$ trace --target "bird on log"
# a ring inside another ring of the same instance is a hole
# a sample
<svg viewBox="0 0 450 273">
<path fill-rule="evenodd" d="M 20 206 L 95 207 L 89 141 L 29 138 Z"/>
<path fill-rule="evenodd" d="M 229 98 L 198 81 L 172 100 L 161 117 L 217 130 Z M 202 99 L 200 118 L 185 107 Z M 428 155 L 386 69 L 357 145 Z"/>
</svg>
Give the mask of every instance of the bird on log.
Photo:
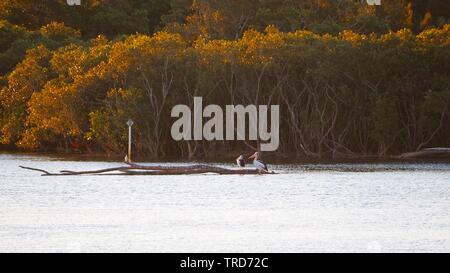
<svg viewBox="0 0 450 273">
<path fill-rule="evenodd" d="M 262 173 L 260 169 L 240 168 L 238 169 L 221 167 L 204 164 L 197 164 L 185 166 L 167 166 L 157 165 L 151 166 L 143 165 L 127 162 L 125 162 L 127 166 L 114 167 L 96 170 L 80 171 L 66 170 L 62 170 L 58 172 L 51 172 L 46 170 L 24 166 L 19 166 L 20 168 L 40 172 L 42 176 L 60 176 L 83 175 L 177 175 L 200 174 L 210 173 L 224 175 L 239 174 L 237 175 L 260 174 L 275 174 L 275 172 L 270 172 L 266 171 Z"/>
<path fill-rule="evenodd" d="M 255 152 L 252 156 L 249 157 L 249 159 L 254 159 L 253 162 L 253 164 L 257 169 L 259 171 L 262 173 L 266 173 L 269 172 L 266 163 L 260 159 L 260 154 L 259 152 Z"/>
<path fill-rule="evenodd" d="M 243 155 L 240 155 L 236 160 L 236 164 L 240 167 L 245 167 L 245 160 Z"/>
</svg>

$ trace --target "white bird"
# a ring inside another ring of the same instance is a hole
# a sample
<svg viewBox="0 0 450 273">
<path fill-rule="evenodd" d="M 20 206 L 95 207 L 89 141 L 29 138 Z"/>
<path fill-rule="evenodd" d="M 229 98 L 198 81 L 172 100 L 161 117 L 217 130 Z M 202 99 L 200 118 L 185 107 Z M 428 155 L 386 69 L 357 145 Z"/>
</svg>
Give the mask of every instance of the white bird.
<svg viewBox="0 0 450 273">
<path fill-rule="evenodd" d="M 245 167 L 245 160 L 243 155 L 240 155 L 236 160 L 237 165 L 241 167 Z"/>
<path fill-rule="evenodd" d="M 249 159 L 254 159 L 253 161 L 253 165 L 259 170 L 263 170 L 267 172 L 268 172 L 267 164 L 259 158 L 260 156 L 259 152 L 255 152 Z"/>
</svg>

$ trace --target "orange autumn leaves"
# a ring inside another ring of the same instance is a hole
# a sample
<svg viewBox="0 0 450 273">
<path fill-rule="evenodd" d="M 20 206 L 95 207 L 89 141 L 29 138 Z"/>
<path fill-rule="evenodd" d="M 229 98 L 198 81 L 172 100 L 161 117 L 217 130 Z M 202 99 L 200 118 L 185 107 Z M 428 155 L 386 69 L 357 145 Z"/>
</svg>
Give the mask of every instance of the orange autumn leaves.
<svg viewBox="0 0 450 273">
<path fill-rule="evenodd" d="M 398 90 L 397 83 L 382 69 L 389 62 L 401 66 L 411 61 L 412 51 L 424 57 L 413 60 L 419 65 L 433 65 L 432 51 L 447 57 L 450 25 L 439 28 L 430 29 L 416 35 L 407 30 L 380 35 L 366 35 L 344 30 L 339 35 L 319 34 L 303 30 L 283 32 L 270 25 L 262 32 L 247 29 L 238 40 L 213 39 L 203 36 L 191 41 L 179 34 L 163 31 L 150 35 L 135 34 L 112 42 L 101 35 L 85 44 L 72 44 L 52 51 L 43 46 L 30 50 L 25 58 L 6 78 L 6 84 L 0 94 L 3 111 L 1 134 L 2 143 L 33 150 L 54 146 L 64 146 L 67 141 L 83 142 L 111 153 L 118 153 L 125 148 L 124 122 L 131 117 L 136 121 L 136 141 L 141 153 L 156 156 L 164 153 L 171 144 L 166 140 L 170 119 L 167 112 L 172 104 L 183 102 L 193 93 L 208 95 L 212 101 L 223 102 L 232 100 L 226 92 L 234 89 L 251 98 L 257 77 L 262 77 L 263 83 L 261 97 L 274 99 L 278 104 L 288 103 L 290 97 L 298 99 L 297 103 L 307 102 L 315 105 L 308 114 L 320 113 L 332 115 L 335 108 L 347 118 L 356 119 L 363 118 L 361 128 L 346 128 L 345 123 L 332 125 L 326 130 L 321 128 L 320 116 L 312 116 L 310 128 L 292 130 L 303 117 L 297 115 L 301 112 L 284 113 L 283 119 L 290 125 L 286 129 L 293 137 L 283 142 L 282 148 L 307 149 L 314 154 L 334 142 L 351 150 L 359 150 L 352 137 L 372 126 L 374 143 L 379 143 L 381 147 L 388 147 L 402 135 L 401 121 L 404 115 L 401 96 L 391 92 L 389 99 L 383 99 L 385 90 Z M 435 71 L 443 82 L 434 86 L 427 103 L 422 104 L 424 88 L 417 92 L 418 108 L 433 104 L 433 98 L 445 97 L 445 71 Z M 347 94 L 349 89 L 358 90 L 359 103 L 367 103 L 366 108 L 357 113 L 348 108 L 353 95 Z M 431 124 L 436 123 L 447 106 L 439 104 L 440 113 L 425 111 L 412 113 L 418 115 L 430 112 L 423 120 L 432 119 Z M 364 111 L 371 108 L 396 110 L 395 115 L 386 116 L 379 111 Z M 305 99 L 299 95 L 313 85 L 318 85 L 318 93 L 311 92 Z M 385 76 L 382 90 L 374 87 L 379 75 Z M 328 143 L 312 143 L 318 138 L 331 138 Z M 405 56 L 393 54 L 389 59 L 384 57 L 392 49 Z M 420 133 L 425 140 L 428 130 L 425 125 Z M 378 147 L 364 147 L 367 151 L 378 152 Z M 316 130 L 309 138 L 300 134 Z M 161 145 L 155 150 L 147 150 L 155 145 Z M 388 65 L 387 69 L 394 69 L 395 65 Z M 292 146 L 288 141 L 299 141 Z M 367 67 L 357 67 L 365 62 Z M 223 78 L 233 78 L 229 83 Z"/>
</svg>

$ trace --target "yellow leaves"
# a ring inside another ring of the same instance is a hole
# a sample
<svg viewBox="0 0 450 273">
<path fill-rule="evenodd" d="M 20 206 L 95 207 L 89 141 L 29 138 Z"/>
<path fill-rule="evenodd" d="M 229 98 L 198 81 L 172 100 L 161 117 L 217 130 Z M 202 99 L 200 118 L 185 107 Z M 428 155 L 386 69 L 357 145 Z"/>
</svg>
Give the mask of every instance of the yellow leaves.
<svg viewBox="0 0 450 273">
<path fill-rule="evenodd" d="M 2 20 L 4 19 L 0 20 L 0 30 L 1 28 L 5 28 L 11 26 L 13 25 L 6 20 Z"/>
<path fill-rule="evenodd" d="M 118 42 L 113 45 L 109 54 L 107 62 L 108 62 L 107 69 L 111 70 L 114 75 L 120 75 L 124 74 L 132 68 L 130 67 L 136 67 L 135 60 L 133 55 L 133 51 L 127 46 L 126 42 Z"/>
<path fill-rule="evenodd" d="M 130 89 L 118 88 L 114 88 L 107 92 L 107 95 L 108 99 L 113 99 L 118 96 L 118 97 L 123 98 L 129 98 L 133 97 L 134 93 Z"/>
<path fill-rule="evenodd" d="M 52 22 L 40 28 L 39 32 L 45 37 L 52 38 L 56 38 L 75 37 L 81 37 L 81 32 L 70 27 L 67 27 L 64 23 L 58 22 Z"/>
<path fill-rule="evenodd" d="M 322 50 L 335 48 L 338 43 L 349 42 L 354 47 L 370 47 L 370 45 L 388 46 L 389 47 L 393 44 L 414 48 L 421 45 L 416 42 L 424 44 L 438 44 L 442 46 L 450 44 L 450 25 L 446 25 L 441 29 L 431 29 L 423 32 L 416 36 L 408 29 L 404 29 L 380 36 L 373 34 L 367 35 L 356 33 L 350 30 L 346 30 L 342 32 L 337 36 L 333 36 L 329 34 L 320 35 L 307 31 L 281 32 L 273 26 L 267 27 L 264 32 L 259 32 L 251 29 L 246 31 L 241 39 L 231 41 L 227 40 L 207 40 L 200 36 L 193 44 L 193 48 L 198 55 L 200 64 L 205 65 L 210 65 L 238 63 L 251 66 L 263 66 L 276 63 L 277 61 L 287 57 L 283 54 L 288 54 L 294 50 L 300 50 L 301 48 L 314 43 L 318 46 L 323 45 L 316 49 Z"/>
<path fill-rule="evenodd" d="M 108 38 L 106 36 L 102 35 L 99 35 L 93 39 L 90 40 L 91 45 L 94 46 L 98 46 L 107 45 L 109 42 Z"/>
<path fill-rule="evenodd" d="M 220 13 L 221 12 L 216 10 L 216 11 L 213 12 L 211 18 L 214 22 L 219 23 L 223 22 L 224 20 L 224 19 L 223 15 Z"/>
<path fill-rule="evenodd" d="M 135 35 L 129 36 L 126 40 L 115 43 L 112 47 L 107 60 L 108 64 L 106 68 L 115 81 L 124 81 L 127 77 L 131 77 L 152 71 L 156 71 L 164 69 L 182 60 L 187 56 L 186 52 L 189 47 L 187 43 L 181 35 L 167 32 L 157 32 L 153 36 L 143 35 Z"/>
<path fill-rule="evenodd" d="M 282 48 L 286 46 L 286 34 L 281 32 L 273 26 L 268 26 L 265 31 L 265 33 L 261 33 L 254 30 L 250 30 L 245 32 L 243 36 L 238 42 L 239 47 L 243 49 L 241 53 L 241 60 L 243 64 L 250 65 L 266 65 L 272 63 L 275 56 L 277 56 Z"/>
<path fill-rule="evenodd" d="M 46 66 L 56 75 L 51 81 L 45 77 L 40 85 L 30 82 L 40 78 L 36 76 L 25 79 L 37 89 L 30 93 L 31 98 L 27 99 L 27 108 L 28 115 L 26 121 L 26 130 L 17 145 L 21 147 L 34 148 L 49 137 L 56 136 L 74 136 L 79 137 L 83 135 L 82 127 L 85 122 L 86 117 L 83 112 L 86 107 L 88 100 L 84 97 L 86 93 L 97 91 L 92 89 L 98 86 L 100 81 L 105 74 L 105 64 L 111 45 L 106 39 L 98 37 L 89 48 L 73 45 L 62 48 L 54 52 Z M 37 70 L 41 67 L 36 64 L 42 60 L 31 58 L 27 62 L 27 70 L 33 69 Z M 30 56 L 39 56 L 38 52 L 30 52 Z M 14 79 L 24 79 L 23 75 L 17 75 Z M 8 87 L 14 87 L 14 81 L 10 81 Z M 30 74 L 38 75 L 40 71 L 36 71 Z M 16 69 L 16 74 L 21 71 Z"/>
<path fill-rule="evenodd" d="M 294 32 L 292 32 L 286 33 L 286 34 L 288 38 L 292 38 L 300 40 L 306 40 L 315 39 L 319 39 L 320 37 L 321 36 L 310 31 L 304 30 L 298 30 Z"/>
<path fill-rule="evenodd" d="M 22 139 L 17 142 L 16 145 L 21 148 L 35 150 L 33 149 L 38 149 L 42 140 L 41 133 L 39 129 L 35 127 L 26 130 L 22 137 Z"/>
<path fill-rule="evenodd" d="M 51 56 L 51 52 L 46 47 L 42 45 L 38 45 L 37 47 L 27 51 L 26 56 L 26 58 L 32 58 L 42 60 L 40 59 L 44 60 L 49 59 Z"/>
<path fill-rule="evenodd" d="M 50 53 L 43 45 L 28 51 L 24 60 L 16 66 L 16 68 L 7 76 L 7 86 L 1 89 L 0 94 L 0 100 L 1 106 L 5 112 L 3 119 L 1 131 L 2 138 L 1 141 L 8 144 L 13 144 L 20 136 L 25 126 L 26 109 L 26 105 L 32 95 L 33 94 L 40 91 L 42 87 L 48 79 L 48 60 L 50 57 Z"/>
<path fill-rule="evenodd" d="M 387 34 L 382 35 L 379 40 L 383 43 L 398 43 L 403 44 L 406 42 L 410 41 L 414 41 L 416 37 L 414 35 L 411 30 L 407 29 L 402 29 L 396 32 L 391 32 Z"/>
<path fill-rule="evenodd" d="M 72 81 L 84 74 L 106 60 L 111 47 L 111 45 L 100 37 L 93 42 L 94 45 L 88 48 L 81 47 L 73 44 L 58 50 L 54 53 L 50 62 L 52 70 L 58 73 L 59 77 L 65 77 L 67 81 Z"/>
<path fill-rule="evenodd" d="M 186 42 L 180 34 L 171 33 L 165 32 L 156 32 L 153 36 L 143 35 L 133 35 L 128 37 L 125 41 L 121 42 L 115 44 L 113 49 L 125 51 L 126 50 L 136 50 L 141 53 L 150 55 L 165 52 L 176 52 L 182 50 L 188 46 Z"/>
<path fill-rule="evenodd" d="M 353 46 L 357 46 L 361 44 L 362 42 L 367 40 L 368 38 L 368 36 L 363 34 L 359 34 L 354 32 L 351 30 L 344 30 L 339 34 L 339 38 L 345 41 L 351 42 Z"/>
<path fill-rule="evenodd" d="M 111 70 L 108 65 L 107 61 L 101 61 L 98 65 L 89 70 L 86 74 L 88 74 L 91 78 L 106 79 L 110 73 L 111 71 Z"/>
<path fill-rule="evenodd" d="M 100 35 L 90 41 L 91 45 L 89 48 L 89 57 L 96 59 L 100 58 L 105 59 L 111 48 L 111 42 L 107 40 L 108 39 L 104 36 Z"/>
<path fill-rule="evenodd" d="M 11 119 L 7 122 L 2 133 L 7 141 L 16 140 L 15 135 L 22 135 L 25 118 L 28 108 L 28 115 L 25 134 L 19 144 L 24 147 L 35 147 L 46 138 L 52 136 L 83 136 L 91 139 L 100 131 L 92 130 L 92 135 L 84 133 L 91 129 L 94 120 L 98 128 L 104 128 L 106 122 L 125 126 L 123 121 L 130 116 L 145 116 L 149 113 L 143 105 L 147 105 L 150 96 L 161 96 L 163 88 L 173 84 L 170 92 L 191 88 L 203 92 L 212 88 L 211 86 L 225 84 L 220 78 L 228 77 L 230 71 L 252 83 L 254 71 L 260 72 L 263 68 L 272 73 L 281 73 L 298 65 L 301 71 L 305 65 L 305 73 L 319 73 L 318 77 L 333 70 L 324 69 L 328 63 L 318 63 L 323 60 L 345 62 L 354 55 L 365 61 L 385 50 L 394 54 L 408 46 L 413 45 L 428 50 L 429 46 L 448 46 L 450 42 L 450 25 L 446 25 L 441 29 L 429 29 L 416 36 L 406 29 L 379 37 L 375 34 L 363 35 L 350 31 L 344 31 L 336 36 L 328 34 L 319 35 L 309 31 L 282 32 L 273 26 L 269 26 L 262 32 L 254 30 L 247 30 L 239 40 L 212 39 L 208 36 L 199 36 L 192 44 L 184 39 L 182 35 L 165 31 L 159 32 L 152 35 L 131 35 L 123 40 L 111 41 L 102 36 L 95 38 L 87 45 L 70 45 L 52 52 L 41 46 L 28 52 L 26 58 L 8 76 L 8 85 L 0 93 L 1 104 L 7 108 L 22 104 L 23 118 Z M 212 18 L 217 21 L 222 15 L 213 13 Z M 89 123 L 91 117 L 91 128 L 87 128 Z M 103 132 L 108 135 L 110 129 Z M 320 68 L 314 71 L 316 65 Z M 18 128 L 18 134 L 13 131 Z"/>
<path fill-rule="evenodd" d="M 318 3 L 319 7 L 323 9 L 331 8 L 332 7 L 332 3 L 328 2 L 330 1 L 324 0 L 319 0 Z"/>
<path fill-rule="evenodd" d="M 15 113 L 13 114 L 3 118 L 2 122 L 2 126 L 0 129 L 0 143 L 5 144 L 10 144 L 14 143 L 23 127 L 24 126 L 23 121 L 20 117 L 20 113 Z"/>
<path fill-rule="evenodd" d="M 50 53 L 44 46 L 39 46 L 36 48 L 28 51 L 25 59 L 17 65 L 16 69 L 7 76 L 8 86 L 0 92 L 1 103 L 3 107 L 8 108 L 25 102 L 29 99 L 33 92 L 39 91 L 47 79 L 47 68 L 44 67 L 50 57 Z"/>
<path fill-rule="evenodd" d="M 200 63 L 204 65 L 210 65 L 219 63 L 228 64 L 235 62 L 238 57 L 237 43 L 235 41 L 223 40 L 213 40 L 208 42 L 203 39 L 204 38 L 200 38 L 195 41 L 193 46 L 197 55 L 198 53 Z"/>
<path fill-rule="evenodd" d="M 239 63 L 243 65 L 265 65 L 271 63 L 280 49 L 286 45 L 286 34 L 281 32 L 273 26 L 266 27 L 265 33 L 262 33 L 255 30 L 247 30 L 241 39 L 235 41 L 225 40 L 213 40 L 207 41 L 200 36 L 194 43 L 193 46 L 199 57 L 200 63 L 204 65 L 225 64 Z"/>
<path fill-rule="evenodd" d="M 228 23 L 230 18 L 226 18 L 224 14 L 223 10 L 218 9 L 212 5 L 207 1 L 193 1 L 191 8 L 192 14 L 186 17 L 186 24 L 183 24 L 184 33 L 190 36 L 196 37 L 201 36 L 211 38 L 225 37 L 227 23 Z"/>
<path fill-rule="evenodd" d="M 8 87 L 2 90 L 1 95 L 2 100 L 2 104 L 5 108 L 13 105 L 22 103 L 27 101 L 33 92 L 38 92 L 43 83 L 44 84 L 46 79 L 45 70 L 41 67 L 34 61 L 30 61 L 27 66 L 23 66 L 17 69 L 12 73 L 8 76 Z"/>
<path fill-rule="evenodd" d="M 278 35 L 281 34 L 281 33 L 278 28 L 273 25 L 268 25 L 265 29 L 264 33 L 265 31 L 265 33 L 274 35 L 274 34 Z"/>
<path fill-rule="evenodd" d="M 82 65 L 86 58 L 86 55 L 83 49 L 79 46 L 74 45 L 70 45 L 66 47 L 59 50 L 55 52 L 50 62 L 51 64 L 51 68 L 55 71 L 60 75 L 65 77 L 69 77 L 73 79 L 77 74 L 81 74 L 83 70 Z"/>
<path fill-rule="evenodd" d="M 19 26 L 12 24 L 6 20 L 0 19 L 0 31 L 3 32 L 5 31 L 6 32 L 20 33 L 21 32 L 23 33 L 27 31 L 26 29 L 20 26 Z"/>
<path fill-rule="evenodd" d="M 449 46 L 450 44 L 450 24 L 446 24 L 441 28 L 436 28 L 428 29 L 418 34 L 416 38 L 421 42 L 427 45 Z"/>
<path fill-rule="evenodd" d="M 396 36 L 402 40 L 402 41 L 413 40 L 415 39 L 415 36 L 410 29 L 409 29 L 403 28 L 405 29 L 400 29 L 400 30 L 396 32 Z"/>
<path fill-rule="evenodd" d="M 183 38 L 180 34 L 171 33 L 165 32 L 158 32 L 152 36 L 150 40 L 150 47 L 153 51 L 150 53 L 156 54 L 163 53 L 170 54 L 175 57 L 180 57 L 179 53 L 183 53 L 188 46 L 187 42 Z"/>
<path fill-rule="evenodd" d="M 48 130 L 57 135 L 79 135 L 81 131 L 77 124 L 80 115 L 83 108 L 75 89 L 57 79 L 55 79 L 46 84 L 42 92 L 34 93 L 29 103 L 28 111 L 29 113 L 27 120 L 28 124 L 32 127 L 36 127 L 42 130 Z"/>
</svg>

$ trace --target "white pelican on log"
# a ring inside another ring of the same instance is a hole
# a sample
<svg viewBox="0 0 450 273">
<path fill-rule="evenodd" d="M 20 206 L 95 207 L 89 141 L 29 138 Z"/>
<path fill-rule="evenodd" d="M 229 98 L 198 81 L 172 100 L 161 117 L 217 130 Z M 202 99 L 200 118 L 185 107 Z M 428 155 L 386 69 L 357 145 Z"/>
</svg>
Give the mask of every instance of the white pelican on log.
<svg viewBox="0 0 450 273">
<path fill-rule="evenodd" d="M 259 158 L 260 156 L 259 152 L 255 152 L 249 159 L 254 159 L 253 161 L 253 165 L 259 170 L 263 170 L 267 172 L 268 172 L 267 164 Z"/>
<path fill-rule="evenodd" d="M 245 160 L 243 155 L 240 155 L 236 160 L 237 165 L 240 167 L 245 167 Z"/>
</svg>

